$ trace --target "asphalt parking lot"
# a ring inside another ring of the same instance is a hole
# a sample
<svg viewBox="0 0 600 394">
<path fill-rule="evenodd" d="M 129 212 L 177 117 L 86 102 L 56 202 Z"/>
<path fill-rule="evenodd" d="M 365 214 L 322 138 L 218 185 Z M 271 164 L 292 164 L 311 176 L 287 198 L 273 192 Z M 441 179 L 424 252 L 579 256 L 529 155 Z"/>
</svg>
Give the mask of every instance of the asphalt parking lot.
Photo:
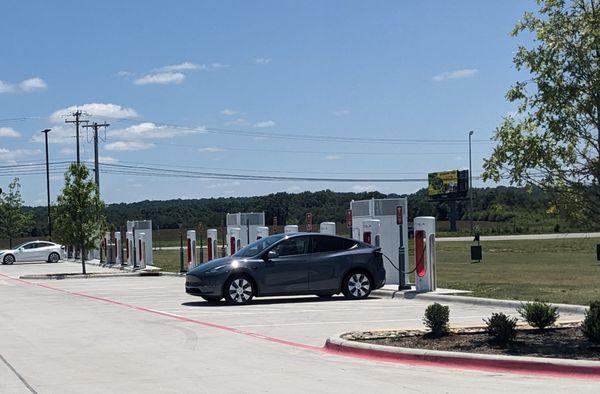
<svg viewBox="0 0 600 394">
<path fill-rule="evenodd" d="M 353 330 L 420 327 L 423 312 L 428 302 L 417 300 L 393 300 L 374 297 L 360 301 L 347 301 L 340 297 L 325 301 L 312 297 L 264 298 L 244 307 L 207 303 L 184 292 L 184 278 L 167 276 L 50 280 L 18 280 L 20 275 L 59 272 L 77 272 L 78 266 L 71 263 L 52 264 L 20 264 L 0 267 L 0 357 L 0 393 L 180 392 L 330 392 L 337 389 L 352 393 L 381 392 L 590 392 L 597 389 L 597 382 L 592 381 L 471 371 L 390 363 L 345 357 L 325 352 L 322 347 L 328 336 Z M 482 319 L 498 309 L 450 303 L 452 325 L 481 324 Z M 98 267 L 90 267 L 90 271 L 104 271 Z"/>
</svg>

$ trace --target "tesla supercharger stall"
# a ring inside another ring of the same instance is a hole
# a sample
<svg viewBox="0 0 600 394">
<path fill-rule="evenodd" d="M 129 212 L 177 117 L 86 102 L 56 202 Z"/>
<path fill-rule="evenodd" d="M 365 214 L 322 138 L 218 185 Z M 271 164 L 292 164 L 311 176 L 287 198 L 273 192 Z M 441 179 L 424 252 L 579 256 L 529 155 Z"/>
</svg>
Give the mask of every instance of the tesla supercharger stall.
<svg viewBox="0 0 600 394">
<path fill-rule="evenodd" d="M 227 234 L 231 228 L 239 228 L 240 230 L 239 238 L 240 242 L 240 247 L 237 248 L 243 247 L 253 242 L 257 239 L 257 231 L 258 227 L 265 227 L 265 216 L 264 212 L 256 213 L 258 212 L 250 212 L 248 213 L 236 213 L 232 214 L 228 213 L 226 216 Z"/>
<path fill-rule="evenodd" d="M 186 236 L 187 234 L 187 243 L 186 241 L 187 249 L 187 259 L 188 271 L 194 268 L 197 264 L 196 259 L 196 244 L 197 240 L 196 235 L 196 230 L 188 230 Z"/>
<path fill-rule="evenodd" d="M 287 225 L 285 226 L 284 227 L 284 233 L 286 234 L 295 233 L 299 232 L 298 225 Z"/>
<path fill-rule="evenodd" d="M 228 256 L 235 254 L 242 246 L 240 237 L 241 233 L 241 229 L 233 227 L 228 229 L 228 241 L 227 250 Z"/>
<path fill-rule="evenodd" d="M 114 252 L 115 250 L 114 240 L 112 236 L 111 232 L 105 232 L 105 235 L 103 243 L 104 248 L 103 249 L 105 263 L 109 265 L 114 265 L 115 263 L 115 257 L 116 257 Z"/>
<path fill-rule="evenodd" d="M 207 261 L 210 261 L 217 258 L 217 253 L 218 249 L 217 242 L 218 238 L 218 234 L 217 229 L 208 229 L 207 232 Z"/>
<path fill-rule="evenodd" d="M 387 257 L 383 259 L 386 272 L 386 284 L 395 284 L 405 288 L 409 280 L 409 267 L 408 240 L 407 198 L 391 198 L 387 199 L 373 199 L 350 202 L 352 234 L 352 238 L 363 241 L 364 237 L 363 221 L 376 219 L 380 221 L 380 245 L 382 253 Z M 398 213 L 401 213 L 401 224 L 399 224 Z"/>
<path fill-rule="evenodd" d="M 134 250 L 134 242 L 133 235 L 132 231 L 127 231 L 126 234 L 126 257 L 127 265 L 129 266 L 133 266 L 134 262 L 133 254 Z"/>
<path fill-rule="evenodd" d="M 336 235 L 336 226 L 335 222 L 322 222 L 320 225 L 320 233 L 325 234 L 332 235 Z"/>
<path fill-rule="evenodd" d="M 144 261 L 145 265 L 150 266 L 153 264 L 153 258 L 152 235 L 152 220 L 142 220 L 140 221 L 127 221 L 127 231 L 132 231 L 132 233 L 135 228 L 135 236 L 137 240 L 138 236 L 138 232 L 145 234 L 144 248 Z M 137 250 L 139 243 L 136 239 L 136 251 Z"/>
<path fill-rule="evenodd" d="M 104 263 L 109 264 L 109 257 L 108 257 L 110 245 L 110 232 L 105 232 L 101 242 L 101 253 L 103 257 Z"/>
<path fill-rule="evenodd" d="M 256 240 L 261 240 L 259 239 L 265 238 L 269 236 L 269 231 L 268 227 L 264 226 L 260 226 L 256 228 Z"/>
<path fill-rule="evenodd" d="M 362 241 L 373 246 L 377 247 L 381 247 L 381 221 L 377 219 L 367 219 L 362 221 Z"/>
<path fill-rule="evenodd" d="M 136 232 L 137 243 L 136 244 L 137 257 L 138 269 L 145 269 L 147 264 L 147 260 L 148 256 L 146 251 L 147 239 L 146 233 L 142 232 Z"/>
<path fill-rule="evenodd" d="M 415 261 L 415 285 L 417 291 L 427 292 L 436 290 L 436 253 L 435 236 L 436 222 L 434 217 L 415 217 L 414 222 Z"/>
<path fill-rule="evenodd" d="M 123 265 L 122 244 L 121 232 L 117 231 L 114 233 L 115 241 L 116 252 L 115 255 L 116 255 L 115 264 Z"/>
</svg>

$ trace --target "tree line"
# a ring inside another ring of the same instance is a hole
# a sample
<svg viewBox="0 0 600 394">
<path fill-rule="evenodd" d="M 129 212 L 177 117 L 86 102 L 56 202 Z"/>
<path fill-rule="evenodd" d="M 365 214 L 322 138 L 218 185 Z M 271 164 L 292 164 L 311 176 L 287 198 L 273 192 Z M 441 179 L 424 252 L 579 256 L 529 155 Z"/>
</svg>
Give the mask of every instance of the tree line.
<svg viewBox="0 0 600 394">
<path fill-rule="evenodd" d="M 126 226 L 126 220 L 151 219 L 155 227 L 165 228 L 194 227 L 200 224 L 206 227 L 216 227 L 224 225 L 226 213 L 249 212 L 265 212 L 266 223 L 271 226 L 276 219 L 278 224 L 304 224 L 307 211 L 313 214 L 313 224 L 325 221 L 345 222 L 345 214 L 352 200 L 361 200 L 375 198 L 400 197 L 396 194 L 385 194 L 378 192 L 370 192 L 356 193 L 325 190 L 316 192 L 290 193 L 282 192 L 263 196 L 207 198 L 199 199 L 176 199 L 160 201 L 147 200 L 129 203 L 108 204 L 104 210 L 108 227 L 112 229 L 120 229 Z M 474 189 L 474 220 L 481 221 L 503 223 L 511 223 L 516 219 L 520 219 L 519 225 L 524 225 L 523 216 L 533 222 L 554 217 L 556 222 L 564 226 L 568 224 L 552 210 L 552 201 L 549 195 L 538 188 L 499 187 Z M 434 216 L 439 220 L 448 220 L 450 212 L 449 204 L 433 202 L 428 199 L 426 189 L 422 189 L 414 193 L 405 195 L 408 199 L 410 221 L 416 216 Z M 30 214 L 33 219 L 30 227 L 23 233 L 32 236 L 40 236 L 47 233 L 46 207 L 24 207 L 24 211 Z M 459 220 L 470 220 L 468 200 L 457 201 L 457 213 Z"/>
</svg>

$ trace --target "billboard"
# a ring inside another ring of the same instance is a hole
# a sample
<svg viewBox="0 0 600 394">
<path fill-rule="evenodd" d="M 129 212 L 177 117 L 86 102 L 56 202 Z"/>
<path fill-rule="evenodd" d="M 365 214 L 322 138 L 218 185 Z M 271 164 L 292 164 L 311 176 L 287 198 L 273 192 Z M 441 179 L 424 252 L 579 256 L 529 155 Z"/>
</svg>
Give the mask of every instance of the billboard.
<svg viewBox="0 0 600 394">
<path fill-rule="evenodd" d="M 464 195 L 468 190 L 468 171 L 451 170 L 453 171 L 447 171 L 431 173 L 428 174 L 428 189 L 427 191 L 428 197 L 433 198 L 458 197 Z"/>
</svg>

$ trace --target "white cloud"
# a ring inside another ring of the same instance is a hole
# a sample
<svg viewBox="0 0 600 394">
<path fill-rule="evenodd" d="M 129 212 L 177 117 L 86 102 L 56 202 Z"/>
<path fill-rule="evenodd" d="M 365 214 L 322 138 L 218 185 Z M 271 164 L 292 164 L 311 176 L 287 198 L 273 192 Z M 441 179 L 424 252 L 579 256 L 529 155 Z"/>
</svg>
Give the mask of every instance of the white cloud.
<svg viewBox="0 0 600 394">
<path fill-rule="evenodd" d="M 69 144 L 73 143 L 73 147 L 75 144 L 75 130 L 74 126 L 64 124 L 60 125 L 53 126 L 51 130 L 48 134 L 48 140 L 50 144 Z M 40 133 L 34 133 L 31 139 L 31 142 L 40 143 L 44 143 L 45 139 L 43 133 L 39 132 Z M 80 130 L 80 145 L 85 138 L 86 133 L 84 130 Z"/>
<path fill-rule="evenodd" d="M 462 70 L 457 70 L 446 72 L 441 73 L 433 77 L 433 80 L 438 81 L 442 81 L 450 79 L 454 79 L 465 78 L 473 76 L 478 73 L 478 69 L 460 69 Z"/>
<path fill-rule="evenodd" d="M 134 83 L 138 85 L 157 84 L 165 85 L 166 84 L 179 84 L 183 82 L 185 78 L 185 74 L 178 72 L 162 72 L 160 73 L 148 74 L 143 76 L 140 78 L 135 80 Z"/>
<path fill-rule="evenodd" d="M 253 59 L 255 64 L 262 65 L 266 65 L 271 63 L 272 59 L 270 58 L 257 58 Z"/>
<path fill-rule="evenodd" d="M 208 147 L 204 148 L 199 148 L 198 151 L 202 153 L 211 153 L 222 152 L 226 151 L 226 150 L 222 148 L 211 147 Z"/>
<path fill-rule="evenodd" d="M 154 144 L 150 143 L 131 141 L 115 141 L 117 142 L 110 143 L 105 146 L 105 149 L 109 151 L 137 151 L 149 149 L 155 146 Z"/>
<path fill-rule="evenodd" d="M 253 125 L 254 128 L 269 128 L 275 126 L 275 122 L 271 120 L 267 120 L 269 121 L 264 121 L 258 122 Z"/>
<path fill-rule="evenodd" d="M 130 71 L 125 70 L 121 70 L 117 72 L 117 76 L 122 77 L 132 77 L 136 75 L 135 73 Z"/>
<path fill-rule="evenodd" d="M 225 109 L 219 112 L 222 113 L 220 114 L 227 116 L 231 116 L 235 115 L 239 113 L 239 111 L 234 109 Z"/>
<path fill-rule="evenodd" d="M 357 184 L 352 186 L 352 190 L 356 192 L 370 192 L 375 191 L 378 189 L 374 186 L 376 185 L 364 184 Z"/>
<path fill-rule="evenodd" d="M 187 61 L 182 63 L 168 65 L 154 69 L 138 78 L 133 81 L 136 85 L 158 84 L 162 85 L 171 84 L 181 84 L 186 78 L 186 73 L 192 71 L 201 70 L 206 71 L 210 71 L 230 66 L 228 65 L 220 63 L 202 64 L 198 64 Z M 118 73 L 121 76 L 132 76 L 136 74 L 127 71 L 123 71 Z"/>
<path fill-rule="evenodd" d="M 340 109 L 342 110 L 337 110 L 333 112 L 334 115 L 338 117 L 342 117 L 347 116 L 351 114 L 351 111 L 344 109 Z"/>
<path fill-rule="evenodd" d="M 203 65 L 201 68 L 205 70 L 211 70 L 223 68 L 228 68 L 229 66 L 230 65 L 219 63 L 212 63 L 208 65 Z"/>
<path fill-rule="evenodd" d="M 11 84 L 0 80 L 0 93 L 11 93 L 15 91 L 15 86 Z"/>
<path fill-rule="evenodd" d="M 21 149 L 11 150 L 4 148 L 0 148 L 0 162 L 4 162 L 13 163 L 18 160 L 34 157 L 41 155 L 41 150 L 37 149 L 29 150 L 31 149 Z"/>
<path fill-rule="evenodd" d="M 38 77 L 34 77 L 32 78 L 26 79 L 17 84 L 15 84 L 3 81 L 0 81 L 0 93 L 9 93 L 26 92 L 30 92 L 44 90 L 47 88 L 46 82 L 42 79 Z"/>
<path fill-rule="evenodd" d="M 17 131 L 10 127 L 0 127 L 0 137 L 9 137 L 16 138 L 21 136 L 21 134 Z"/>
<path fill-rule="evenodd" d="M 23 91 L 26 92 L 30 92 L 39 90 L 43 90 L 47 89 L 47 85 L 43 79 L 36 77 L 33 78 L 27 79 L 23 81 L 19 84 L 19 88 Z"/>
<path fill-rule="evenodd" d="M 121 129 L 109 130 L 108 135 L 112 138 L 116 138 L 129 140 L 150 139 L 163 139 L 183 135 L 204 133 L 206 128 L 202 126 L 193 128 L 182 128 L 163 125 L 157 125 L 151 122 L 144 122 Z"/>
<path fill-rule="evenodd" d="M 338 155 L 335 155 L 331 154 L 333 155 L 328 155 L 323 158 L 324 160 L 328 160 L 332 161 L 335 160 L 339 160 L 343 159 L 343 157 Z"/>
<path fill-rule="evenodd" d="M 119 160 L 115 158 L 108 156 L 99 156 L 99 162 L 103 164 L 115 164 L 119 162 Z"/>
<path fill-rule="evenodd" d="M 88 116 L 101 118 L 124 119 L 134 118 L 139 116 L 137 112 L 133 109 L 110 103 L 87 103 L 89 104 L 76 105 L 57 110 L 50 117 L 51 121 L 58 123 L 63 123 L 66 118 L 72 117 L 72 113 L 79 110 Z"/>
<path fill-rule="evenodd" d="M 190 71 L 199 69 L 203 67 L 203 65 L 200 65 L 189 62 L 184 62 L 179 64 L 169 65 L 156 69 L 153 71 L 160 72 L 171 72 Z"/>
</svg>

